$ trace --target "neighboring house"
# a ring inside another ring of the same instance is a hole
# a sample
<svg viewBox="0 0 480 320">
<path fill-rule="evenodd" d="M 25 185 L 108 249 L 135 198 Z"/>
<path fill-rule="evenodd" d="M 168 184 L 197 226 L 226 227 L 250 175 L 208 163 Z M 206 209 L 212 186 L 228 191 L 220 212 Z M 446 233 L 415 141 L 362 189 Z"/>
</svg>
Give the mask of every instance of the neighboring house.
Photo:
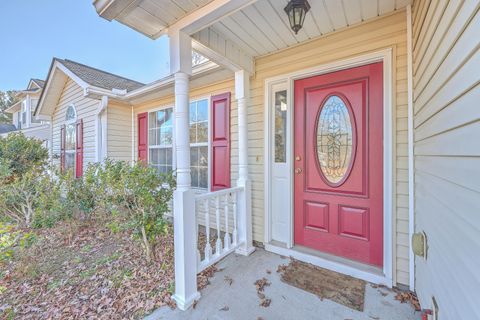
<svg viewBox="0 0 480 320">
<path fill-rule="evenodd" d="M 17 92 L 18 102 L 17 102 L 4 111 L 12 114 L 12 123 L 15 127 L 15 129 L 9 132 L 18 131 L 23 133 L 28 137 L 33 137 L 44 142 L 44 144 L 48 149 L 50 146 L 50 123 L 47 118 L 36 117 L 34 114 L 35 109 L 44 86 L 44 81 L 37 79 L 31 79 L 26 89 Z M 9 133 L 0 133 L 4 136 Z"/>
</svg>

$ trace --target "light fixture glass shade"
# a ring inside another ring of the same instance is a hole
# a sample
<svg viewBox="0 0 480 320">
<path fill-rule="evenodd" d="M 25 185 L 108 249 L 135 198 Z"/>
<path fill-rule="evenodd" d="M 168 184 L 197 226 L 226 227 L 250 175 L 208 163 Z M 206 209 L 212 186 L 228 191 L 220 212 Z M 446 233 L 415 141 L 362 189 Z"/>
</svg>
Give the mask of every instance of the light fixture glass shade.
<svg viewBox="0 0 480 320">
<path fill-rule="evenodd" d="M 288 16 L 291 29 L 298 35 L 298 32 L 303 26 L 306 14 L 310 10 L 310 6 L 307 0 L 291 0 L 284 9 Z"/>
</svg>

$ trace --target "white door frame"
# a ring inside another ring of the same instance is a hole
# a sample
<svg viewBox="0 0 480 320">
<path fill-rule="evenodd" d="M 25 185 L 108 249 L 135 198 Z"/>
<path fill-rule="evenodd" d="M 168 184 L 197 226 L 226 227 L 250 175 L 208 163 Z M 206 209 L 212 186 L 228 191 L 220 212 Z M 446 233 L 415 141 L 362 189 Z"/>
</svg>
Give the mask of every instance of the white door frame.
<svg viewBox="0 0 480 320">
<path fill-rule="evenodd" d="M 383 133 L 384 137 L 383 160 L 384 173 L 383 178 L 384 191 L 383 196 L 384 223 L 383 228 L 383 276 L 371 275 L 354 267 L 350 267 L 329 261 L 322 263 L 319 259 L 315 260 L 324 267 L 370 281 L 384 284 L 391 287 L 393 283 L 393 248 L 393 209 L 393 115 L 393 96 L 392 47 L 377 51 L 299 71 L 269 78 L 265 80 L 264 125 L 264 146 L 265 166 L 264 179 L 265 183 L 264 196 L 265 214 L 264 239 L 267 250 L 272 249 L 271 224 L 272 220 L 271 205 L 272 198 L 271 193 L 271 179 L 272 147 L 271 134 L 272 130 L 271 111 L 271 94 L 270 90 L 273 85 L 283 82 L 287 82 L 287 101 L 289 137 L 289 141 L 293 141 L 293 134 L 294 115 L 293 111 L 294 101 L 294 81 L 300 79 L 377 62 L 383 62 L 383 78 L 384 114 Z M 287 151 L 287 164 L 290 175 L 290 212 L 288 221 L 290 233 L 289 241 L 285 245 L 287 250 L 294 246 L 294 216 L 293 171 L 292 167 L 293 159 L 293 148 L 292 143 Z"/>
</svg>

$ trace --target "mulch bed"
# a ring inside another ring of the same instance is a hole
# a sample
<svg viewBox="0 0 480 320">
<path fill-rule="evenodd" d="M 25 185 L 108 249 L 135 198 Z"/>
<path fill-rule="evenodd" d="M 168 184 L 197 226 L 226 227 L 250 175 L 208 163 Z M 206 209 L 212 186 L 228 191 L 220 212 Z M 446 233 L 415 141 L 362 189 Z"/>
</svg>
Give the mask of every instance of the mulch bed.
<svg viewBox="0 0 480 320">
<path fill-rule="evenodd" d="M 365 285 L 365 281 L 335 272 L 314 266 L 310 264 L 305 263 L 292 259 L 288 265 L 279 266 L 278 272 L 281 274 L 281 280 L 286 283 L 301 289 L 312 293 L 323 299 L 325 298 L 341 304 L 358 311 L 363 311 L 364 307 Z"/>
<path fill-rule="evenodd" d="M 171 299 L 174 289 L 173 231 L 159 238 L 158 243 L 154 250 L 156 260 L 151 263 L 146 262 L 142 248 L 128 233 L 119 233 L 113 234 L 106 228 L 89 224 L 74 227 L 64 224 L 51 229 L 35 231 L 37 240 L 33 246 L 20 252 L 14 262 L 1 266 L 0 279 L 0 319 L 138 319 L 162 306 L 175 307 L 175 302 Z M 201 288 L 208 284 L 208 278 L 215 274 L 216 267 L 211 267 L 200 275 L 198 280 Z"/>
</svg>

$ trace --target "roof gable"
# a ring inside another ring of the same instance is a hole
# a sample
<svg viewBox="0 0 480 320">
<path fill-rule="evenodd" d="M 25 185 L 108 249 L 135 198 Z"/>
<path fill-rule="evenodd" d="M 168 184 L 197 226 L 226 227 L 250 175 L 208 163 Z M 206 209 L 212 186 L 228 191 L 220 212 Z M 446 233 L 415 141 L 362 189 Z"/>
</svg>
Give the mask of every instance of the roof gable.
<svg viewBox="0 0 480 320">
<path fill-rule="evenodd" d="M 70 78 L 85 90 L 86 96 L 88 89 L 101 89 L 110 91 L 119 90 L 128 92 L 144 86 L 144 84 L 130 79 L 97 69 L 71 60 L 54 58 L 51 65 L 44 88 L 35 112 L 36 115 L 50 116 L 54 111 L 63 90 L 66 81 Z"/>
</svg>

